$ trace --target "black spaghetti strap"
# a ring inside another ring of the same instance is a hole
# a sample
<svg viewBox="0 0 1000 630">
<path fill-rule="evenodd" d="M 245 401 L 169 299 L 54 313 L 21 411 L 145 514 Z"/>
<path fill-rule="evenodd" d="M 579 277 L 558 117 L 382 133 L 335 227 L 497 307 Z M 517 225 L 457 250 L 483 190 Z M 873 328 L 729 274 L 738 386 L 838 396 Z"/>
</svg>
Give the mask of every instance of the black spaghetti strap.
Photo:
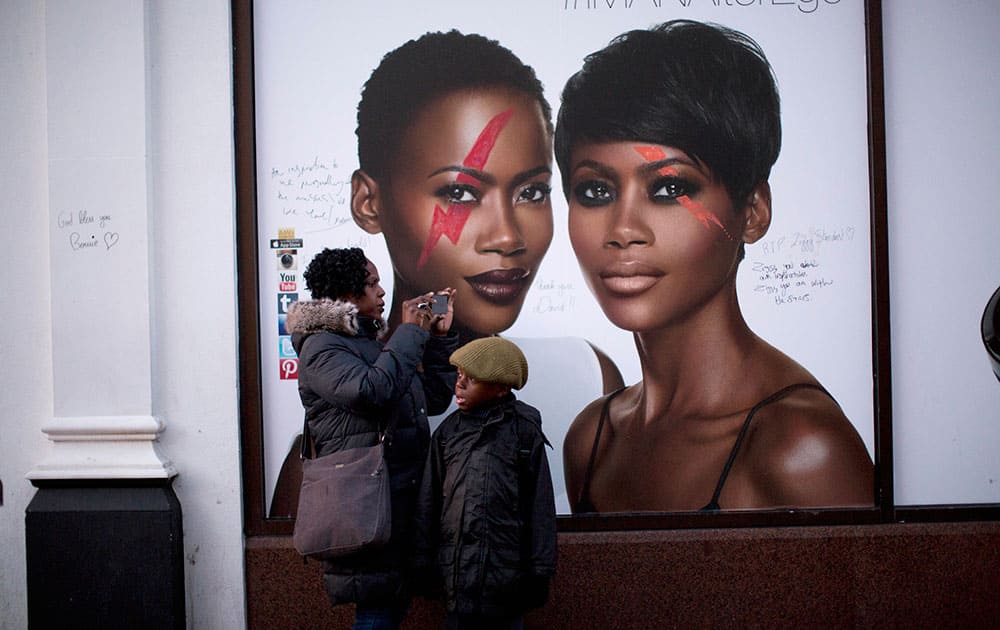
<svg viewBox="0 0 1000 630">
<path fill-rule="evenodd" d="M 573 507 L 574 513 L 582 513 L 596 511 L 590 498 L 590 485 L 596 458 L 596 456 L 603 427 L 609 415 L 610 402 L 620 393 L 626 388 L 622 387 L 608 395 L 603 406 L 598 426 L 595 433 L 595 437 L 588 463 L 585 475 L 584 483 L 579 496 Z"/>
<path fill-rule="evenodd" d="M 754 415 L 765 406 L 779 400 L 795 390 L 805 388 L 819 390 L 836 402 L 832 395 L 820 385 L 809 383 L 796 383 L 783 388 L 761 400 L 751 408 L 743 424 L 717 483 L 715 490 L 708 504 L 701 509 L 701 511 L 717 511 L 721 509 L 718 502 L 722 490 Z"/>
</svg>

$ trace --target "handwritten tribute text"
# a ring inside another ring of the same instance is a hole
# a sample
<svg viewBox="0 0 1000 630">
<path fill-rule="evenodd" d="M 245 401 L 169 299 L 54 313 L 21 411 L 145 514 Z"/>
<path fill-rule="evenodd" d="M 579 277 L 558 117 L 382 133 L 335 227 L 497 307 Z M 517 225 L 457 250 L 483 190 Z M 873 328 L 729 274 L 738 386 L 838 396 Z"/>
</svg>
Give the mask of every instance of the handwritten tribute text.
<svg viewBox="0 0 1000 630">
<path fill-rule="evenodd" d="M 829 249 L 851 243 L 856 236 L 854 227 L 845 227 L 834 229 L 812 227 L 806 230 L 772 237 L 755 245 L 754 260 L 744 261 L 743 265 L 749 265 L 755 293 L 762 294 L 772 299 L 776 305 L 782 305 L 811 302 L 823 291 L 836 284 L 835 278 L 824 270 L 823 259 Z"/>
<path fill-rule="evenodd" d="M 279 210 L 281 217 L 294 217 L 299 225 L 304 225 L 306 231 L 314 232 L 332 229 L 353 223 L 349 207 L 350 179 L 339 174 L 336 160 L 325 160 L 317 156 L 307 162 L 271 166 L 266 188 L 268 200 Z"/>
<path fill-rule="evenodd" d="M 59 213 L 56 220 L 58 229 L 66 234 L 67 242 L 70 250 L 75 252 L 94 251 L 109 251 L 119 243 L 120 234 L 112 229 L 113 218 L 111 214 L 92 214 L 85 210 L 70 210 Z"/>
</svg>

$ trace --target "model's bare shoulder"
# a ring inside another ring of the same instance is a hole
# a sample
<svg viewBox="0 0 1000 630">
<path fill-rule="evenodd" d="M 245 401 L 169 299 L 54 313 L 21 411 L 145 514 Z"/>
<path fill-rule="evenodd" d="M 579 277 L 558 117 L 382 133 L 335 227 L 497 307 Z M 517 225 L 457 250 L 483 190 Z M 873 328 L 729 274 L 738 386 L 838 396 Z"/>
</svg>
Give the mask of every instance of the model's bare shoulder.
<svg viewBox="0 0 1000 630">
<path fill-rule="evenodd" d="M 761 409 L 753 420 L 747 436 L 745 459 L 748 469 L 753 470 L 756 490 L 765 502 L 775 507 L 832 507 L 869 506 L 874 504 L 874 474 L 873 465 L 862 439 L 838 405 L 823 392 L 815 389 L 801 389 Z"/>
</svg>

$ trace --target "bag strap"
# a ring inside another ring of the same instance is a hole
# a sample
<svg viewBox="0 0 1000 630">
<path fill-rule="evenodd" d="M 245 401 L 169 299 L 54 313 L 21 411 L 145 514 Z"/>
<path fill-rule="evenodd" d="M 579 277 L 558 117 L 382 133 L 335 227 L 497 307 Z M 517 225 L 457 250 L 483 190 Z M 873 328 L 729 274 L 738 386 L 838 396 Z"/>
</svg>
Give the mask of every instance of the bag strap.
<svg viewBox="0 0 1000 630">
<path fill-rule="evenodd" d="M 312 449 L 312 441 L 309 429 L 307 416 L 304 413 L 304 420 L 300 443 L 300 460 L 310 459 L 309 455 Z"/>
<path fill-rule="evenodd" d="M 308 417 L 304 416 L 302 435 L 300 445 L 300 460 L 311 459 L 315 457 L 315 449 L 308 423 Z M 384 431 L 379 430 L 379 443 L 387 442 L 387 438 L 391 438 L 391 435 L 395 427 L 397 415 L 393 414 L 392 419 Z"/>
</svg>

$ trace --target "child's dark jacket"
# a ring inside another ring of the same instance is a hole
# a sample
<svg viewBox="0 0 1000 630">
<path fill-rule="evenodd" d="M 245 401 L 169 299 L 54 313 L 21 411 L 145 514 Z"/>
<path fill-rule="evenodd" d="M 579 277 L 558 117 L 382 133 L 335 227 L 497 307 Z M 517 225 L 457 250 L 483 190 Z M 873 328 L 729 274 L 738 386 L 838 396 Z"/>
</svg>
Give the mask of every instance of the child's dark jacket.
<svg viewBox="0 0 1000 630">
<path fill-rule="evenodd" d="M 433 434 L 417 507 L 417 566 L 436 569 L 444 582 L 448 611 L 494 615 L 517 614 L 544 603 L 549 578 L 554 575 L 557 555 L 555 510 L 550 472 L 545 451 L 547 441 L 543 434 L 538 410 L 507 395 L 495 404 L 468 412 L 458 410 L 449 415 Z"/>
</svg>

